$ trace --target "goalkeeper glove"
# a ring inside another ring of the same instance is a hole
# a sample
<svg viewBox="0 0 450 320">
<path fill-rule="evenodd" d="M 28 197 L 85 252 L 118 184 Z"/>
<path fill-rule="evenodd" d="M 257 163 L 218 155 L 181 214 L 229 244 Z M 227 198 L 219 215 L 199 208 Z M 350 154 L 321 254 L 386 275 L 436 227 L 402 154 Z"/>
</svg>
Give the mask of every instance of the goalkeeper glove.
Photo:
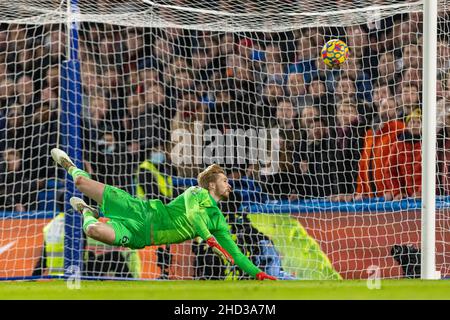
<svg viewBox="0 0 450 320">
<path fill-rule="evenodd" d="M 260 272 L 256 274 L 256 279 L 259 280 L 266 280 L 264 279 L 273 280 L 277 280 L 277 278 L 269 275 L 264 272 Z"/>
<path fill-rule="evenodd" d="M 209 247 L 214 248 L 218 250 L 224 255 L 226 259 L 230 261 L 231 264 L 234 264 L 234 260 L 232 256 L 221 246 L 218 243 L 214 237 L 211 237 L 206 240 L 206 241 Z"/>
</svg>

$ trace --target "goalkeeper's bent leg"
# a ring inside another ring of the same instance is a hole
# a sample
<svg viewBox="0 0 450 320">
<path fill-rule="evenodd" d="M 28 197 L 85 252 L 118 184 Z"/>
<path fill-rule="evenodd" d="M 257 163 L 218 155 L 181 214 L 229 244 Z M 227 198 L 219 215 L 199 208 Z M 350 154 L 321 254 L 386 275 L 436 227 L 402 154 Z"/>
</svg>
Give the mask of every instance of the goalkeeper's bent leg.
<svg viewBox="0 0 450 320">
<path fill-rule="evenodd" d="M 80 198 L 74 197 L 70 198 L 70 203 L 73 209 L 83 214 L 83 229 L 87 236 L 94 239 L 110 245 L 114 243 L 116 236 L 114 229 L 110 226 L 97 220 L 98 214 L 93 208 L 89 206 Z"/>
<path fill-rule="evenodd" d="M 115 232 L 113 228 L 107 224 L 102 222 L 98 222 L 93 216 L 88 213 L 83 213 L 84 218 L 83 229 L 88 237 L 89 237 L 109 245 L 114 245 L 115 240 L 116 236 Z"/>
<path fill-rule="evenodd" d="M 74 177 L 75 185 L 78 190 L 87 196 L 95 201 L 100 205 L 102 204 L 103 199 L 103 195 L 105 188 L 105 184 L 98 182 L 84 176 L 80 175 L 75 178 Z"/>
<path fill-rule="evenodd" d="M 72 160 L 70 158 L 64 151 L 54 147 L 51 151 L 51 155 L 55 162 L 62 166 L 73 178 L 77 189 L 88 197 L 94 200 L 100 204 L 102 203 L 104 188 L 105 190 L 105 185 L 99 182 L 92 180 L 89 174 L 83 170 L 76 167 Z"/>
</svg>

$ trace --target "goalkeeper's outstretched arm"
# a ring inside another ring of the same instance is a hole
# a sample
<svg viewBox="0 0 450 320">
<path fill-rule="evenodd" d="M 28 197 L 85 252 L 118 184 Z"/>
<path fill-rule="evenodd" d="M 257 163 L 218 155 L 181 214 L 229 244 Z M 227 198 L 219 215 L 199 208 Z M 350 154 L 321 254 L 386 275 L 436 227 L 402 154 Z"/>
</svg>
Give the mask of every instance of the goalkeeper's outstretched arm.
<svg viewBox="0 0 450 320">
<path fill-rule="evenodd" d="M 267 274 L 253 264 L 248 257 L 244 255 L 236 244 L 231 237 L 230 233 L 226 231 L 220 231 L 212 233 L 217 240 L 220 245 L 233 259 L 236 265 L 237 265 L 245 272 L 249 274 L 253 277 L 259 280 L 269 279 L 270 280 L 276 280 L 276 278 Z"/>
</svg>

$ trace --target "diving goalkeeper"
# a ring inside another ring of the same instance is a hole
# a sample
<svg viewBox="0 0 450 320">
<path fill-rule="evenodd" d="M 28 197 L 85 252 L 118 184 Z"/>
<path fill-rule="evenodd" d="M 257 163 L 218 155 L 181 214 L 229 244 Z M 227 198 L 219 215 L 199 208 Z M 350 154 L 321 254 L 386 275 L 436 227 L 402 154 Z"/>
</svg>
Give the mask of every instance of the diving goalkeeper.
<svg viewBox="0 0 450 320">
<path fill-rule="evenodd" d="M 227 200 L 231 191 L 231 187 L 223 170 L 217 165 L 211 165 L 198 175 L 199 186 L 191 187 L 166 205 L 159 200 L 143 200 L 135 198 L 121 189 L 92 180 L 87 172 L 77 168 L 65 152 L 54 147 L 51 151 L 52 158 L 68 172 L 72 177 L 78 190 L 98 203 L 102 212 L 110 221 L 103 223 L 98 221 L 99 214 L 97 210 L 88 205 L 81 198 L 73 197 L 69 201 L 72 207 L 83 215 L 83 229 L 87 236 L 109 245 L 122 246 L 137 250 L 146 246 L 179 243 L 200 236 L 210 247 L 221 252 L 231 263 L 235 263 L 244 271 L 259 280 L 269 279 L 273 281 L 277 279 L 258 269 L 240 250 L 232 239 L 225 218 L 217 205 L 218 201 Z"/>
</svg>

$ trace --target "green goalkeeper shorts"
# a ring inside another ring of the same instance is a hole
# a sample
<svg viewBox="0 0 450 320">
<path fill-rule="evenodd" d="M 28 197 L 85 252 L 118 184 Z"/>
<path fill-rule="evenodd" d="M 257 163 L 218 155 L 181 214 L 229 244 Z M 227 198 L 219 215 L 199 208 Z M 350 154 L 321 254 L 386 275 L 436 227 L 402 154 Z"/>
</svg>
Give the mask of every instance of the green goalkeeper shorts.
<svg viewBox="0 0 450 320">
<path fill-rule="evenodd" d="M 136 198 L 120 189 L 106 184 L 103 196 L 101 210 L 106 217 L 110 219 L 107 223 L 115 230 L 115 238 L 114 245 L 127 247 L 133 249 L 139 249 L 145 247 L 150 241 L 150 228 L 149 221 L 153 212 L 148 208 L 145 201 Z"/>
</svg>

